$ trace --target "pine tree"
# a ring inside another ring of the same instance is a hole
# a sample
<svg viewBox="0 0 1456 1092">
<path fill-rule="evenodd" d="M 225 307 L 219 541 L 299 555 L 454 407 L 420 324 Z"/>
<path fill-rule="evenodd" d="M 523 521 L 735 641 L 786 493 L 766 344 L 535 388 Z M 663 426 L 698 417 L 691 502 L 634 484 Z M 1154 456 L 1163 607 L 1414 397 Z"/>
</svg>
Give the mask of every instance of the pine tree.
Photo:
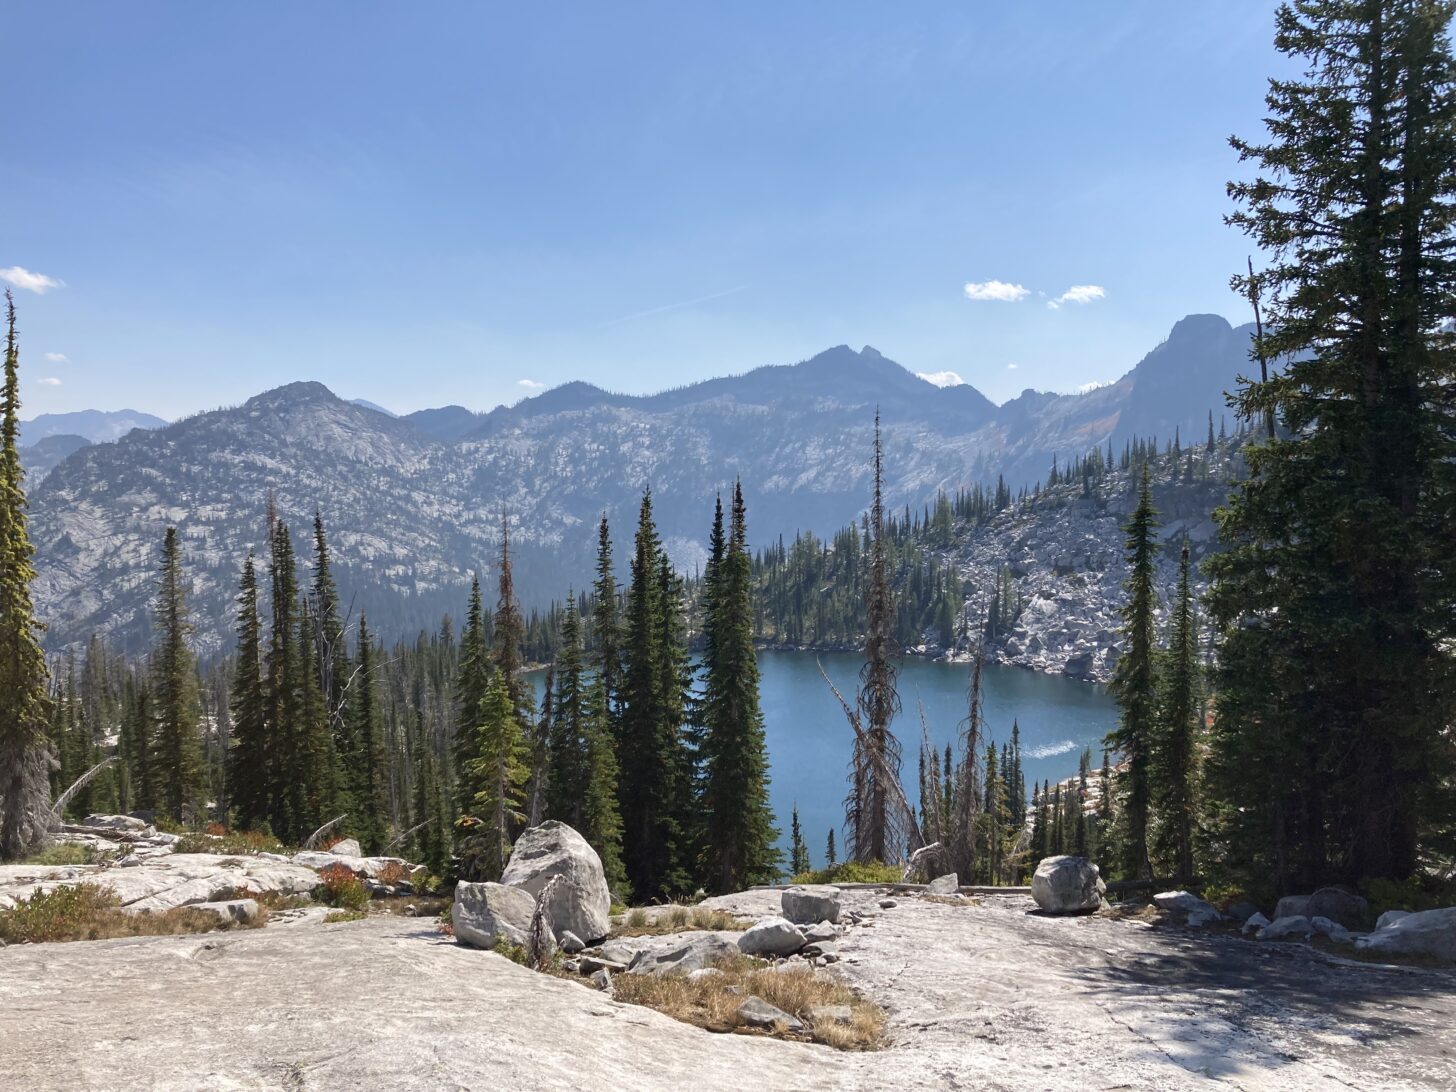
<svg viewBox="0 0 1456 1092">
<path fill-rule="evenodd" d="M 849 839 L 849 856 L 860 862 L 899 860 L 904 846 L 903 818 L 894 809 L 888 779 L 898 779 L 901 759 L 899 743 L 889 726 L 900 708 L 895 669 L 891 661 L 894 650 L 892 629 L 895 615 L 890 588 L 883 502 L 883 453 L 878 410 L 875 419 L 873 466 L 873 499 L 869 515 L 870 555 L 865 662 L 861 672 L 858 712 L 864 735 L 856 734 L 851 765 L 851 792 L 846 802 L 846 828 Z"/>
<path fill-rule="evenodd" d="M 1450 252 L 1456 239 L 1456 75 L 1447 32 L 1456 5 L 1435 0 L 1362 4 L 1309 0 L 1279 9 L 1275 47 L 1305 62 L 1303 78 L 1270 81 L 1268 143 L 1233 142 L 1257 172 L 1228 188 L 1240 207 L 1229 219 L 1274 258 L 1273 267 L 1234 283 L 1269 308 L 1256 347 L 1260 360 L 1284 362 L 1282 373 L 1251 382 L 1234 399 L 1241 421 L 1278 420 L 1272 435 L 1244 447 L 1248 473 L 1218 517 L 1225 547 L 1206 566 L 1215 580 L 1209 607 L 1222 636 L 1217 679 L 1219 698 L 1209 773 L 1219 836 L 1236 873 L 1285 891 L 1371 878 L 1405 879 L 1417 868 L 1421 837 L 1449 838 L 1453 699 L 1448 645 L 1454 634 L 1450 528 L 1456 515 L 1450 392 L 1456 374 L 1450 325 L 1456 278 Z"/>
<path fill-rule="evenodd" d="M 627 877 L 623 861 L 622 824 L 618 802 L 619 775 L 609 693 L 605 678 L 599 672 L 589 686 L 585 712 L 585 779 L 579 831 L 600 856 L 610 889 L 625 899 L 628 893 Z"/>
<path fill-rule="evenodd" d="M 1195 742 L 1201 710 L 1197 626 L 1190 575 L 1190 550 L 1186 535 L 1181 548 L 1179 579 L 1161 681 L 1158 730 L 1150 772 L 1153 807 L 1158 818 L 1160 848 L 1172 866 L 1172 875 L 1185 884 L 1194 878 L 1193 845 L 1197 802 L 1195 798 Z"/>
<path fill-rule="evenodd" d="M 250 551 L 244 563 L 238 594 L 237 651 L 234 663 L 231 694 L 233 726 L 232 746 L 228 762 L 227 795 L 241 829 L 250 829 L 267 818 L 269 813 L 269 792 L 268 769 L 270 745 L 266 695 L 262 671 L 262 633 L 254 555 Z"/>
<path fill-rule="evenodd" d="M 835 867 L 837 863 L 837 854 L 835 836 L 835 831 L 831 828 L 828 832 L 826 847 L 826 867 L 831 868 Z"/>
<path fill-rule="evenodd" d="M 515 595 L 508 519 L 503 519 L 498 584 L 498 598 L 493 620 L 494 642 L 490 656 L 496 672 L 509 695 L 521 738 L 525 741 L 525 760 L 528 773 L 525 808 L 520 822 L 528 824 L 539 819 L 544 802 L 547 753 L 546 742 L 535 717 L 534 696 L 525 672 L 523 649 L 525 626 L 520 607 Z"/>
<path fill-rule="evenodd" d="M 607 702 L 606 708 L 614 741 L 616 737 L 616 723 L 620 702 L 621 651 L 620 619 L 618 609 L 618 592 L 613 562 L 612 545 L 607 517 L 604 512 L 599 522 L 596 573 L 592 593 L 590 628 L 596 671 L 605 689 Z"/>
<path fill-rule="evenodd" d="M 155 615 L 159 639 L 153 653 L 153 714 L 155 719 L 153 764 L 162 788 L 157 804 L 172 820 L 200 819 L 202 782 L 200 724 L 201 718 L 195 661 L 189 643 L 192 628 L 186 597 L 180 544 L 175 527 L 168 527 L 165 533 Z"/>
<path fill-rule="evenodd" d="M 35 575 L 32 546 L 28 537 L 23 469 L 19 458 L 19 346 L 13 298 L 7 289 L 3 395 L 0 399 L 0 861 L 20 858 L 45 839 L 50 801 L 48 777 L 52 760 L 45 730 L 49 718 L 48 673 L 38 639 L 41 626 L 35 619 L 30 592 Z"/>
<path fill-rule="evenodd" d="M 1157 522 L 1151 498 L 1148 467 L 1143 464 L 1136 508 L 1124 528 L 1129 575 L 1125 587 L 1129 597 L 1122 610 L 1125 648 L 1116 665 L 1110 688 L 1120 708 L 1119 726 L 1108 736 L 1108 743 L 1122 754 L 1127 765 L 1125 798 L 1122 807 L 1126 830 L 1127 873 L 1139 879 L 1152 879 L 1148 845 L 1148 829 L 1151 794 L 1149 770 L 1156 732 L 1156 681 L 1153 625 L 1155 608 L 1154 557 Z"/>
<path fill-rule="evenodd" d="M 567 599 L 560 647 L 555 665 L 548 743 L 550 760 L 544 816 L 562 820 L 581 832 L 588 777 L 587 707 L 588 695 L 584 674 L 581 622 L 575 595 L 570 593 Z"/>
<path fill-rule="evenodd" d="M 724 547 L 721 503 L 716 507 L 712 583 L 704 626 L 706 678 L 699 713 L 702 730 L 704 859 L 708 882 L 724 894 L 772 879 L 778 871 L 777 833 L 768 799 L 768 761 L 759 693 L 759 674 L 752 634 L 752 575 L 746 540 L 746 511 L 740 483 L 735 483 L 732 502 L 731 532 Z"/>
<path fill-rule="evenodd" d="M 272 746 L 268 755 L 269 789 L 269 824 L 276 836 L 297 841 L 313 831 L 300 831 L 307 818 L 303 813 L 300 798 L 304 774 L 303 758 L 306 748 L 299 732 L 297 627 L 296 608 L 298 596 L 295 560 L 288 525 L 272 516 L 270 505 L 269 538 L 270 631 L 265 674 L 265 689 Z"/>
<path fill-rule="evenodd" d="M 635 897 L 642 900 L 669 895 L 685 886 L 684 860 L 689 846 L 683 808 L 689 786 L 682 783 L 686 768 L 682 735 L 683 707 L 681 679 L 685 658 L 681 648 L 674 588 L 653 520 L 651 494 L 647 489 L 642 498 L 626 603 L 619 743 L 620 783 L 620 812 L 623 824 L 625 869 Z"/>
<path fill-rule="evenodd" d="M 349 684 L 350 692 L 348 711 L 351 722 L 348 733 L 352 743 L 347 780 L 352 820 L 350 825 L 366 854 L 377 855 L 382 852 L 388 828 L 387 803 L 385 796 L 385 756 L 382 752 L 373 641 L 365 616 L 361 613 L 358 628 L 356 664 Z"/>
<path fill-rule="evenodd" d="M 791 876 L 797 876 L 802 875 L 810 871 L 811 865 L 808 851 L 803 839 L 796 803 L 791 811 L 791 835 L 790 866 Z"/>
<path fill-rule="evenodd" d="M 478 717 L 480 705 L 490 681 L 491 667 L 479 575 L 473 574 L 468 602 L 465 625 L 462 632 L 460 655 L 455 684 L 455 717 L 453 727 L 456 807 L 458 815 L 469 813 L 473 808 L 474 791 L 466 771 L 476 756 Z"/>
<path fill-rule="evenodd" d="M 456 822 L 466 835 L 462 840 L 462 872 L 483 878 L 498 879 L 509 860 L 515 830 L 524 819 L 525 791 L 530 772 L 525 763 L 530 748 L 522 733 L 517 708 L 500 670 L 493 673 L 478 711 L 477 745 L 467 773 L 473 792 L 473 813 Z"/>
</svg>

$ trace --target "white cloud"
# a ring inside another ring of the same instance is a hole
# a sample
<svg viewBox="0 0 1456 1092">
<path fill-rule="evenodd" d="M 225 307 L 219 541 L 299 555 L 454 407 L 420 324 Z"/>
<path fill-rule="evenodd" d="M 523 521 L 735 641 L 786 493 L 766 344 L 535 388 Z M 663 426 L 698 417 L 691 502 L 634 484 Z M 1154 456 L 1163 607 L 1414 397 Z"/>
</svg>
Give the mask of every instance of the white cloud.
<svg viewBox="0 0 1456 1092">
<path fill-rule="evenodd" d="M 929 373 L 916 373 L 917 377 L 929 383 L 942 388 L 963 385 L 967 382 L 956 372 L 949 370 Z"/>
<path fill-rule="evenodd" d="M 526 378 L 517 380 L 517 385 L 528 390 L 540 390 L 545 388 L 546 384 L 537 380 Z"/>
<path fill-rule="evenodd" d="M 45 360 L 52 363 L 65 364 L 69 364 L 69 359 L 65 354 L 57 352 L 47 352 L 43 355 Z"/>
<path fill-rule="evenodd" d="M 1029 295 L 1029 290 L 1022 285 L 1003 282 L 998 280 L 990 280 L 985 282 L 967 282 L 964 287 L 965 296 L 969 299 L 983 301 L 1012 302 L 1018 301 Z"/>
<path fill-rule="evenodd" d="M 37 380 L 41 385 L 52 386 L 60 386 L 62 383 L 61 379 L 54 377 L 44 377 Z"/>
<path fill-rule="evenodd" d="M 1059 309 L 1063 303 L 1085 304 L 1105 298 L 1106 292 L 1103 287 L 1095 285 L 1074 285 L 1053 300 L 1048 301 L 1048 307 L 1052 309 Z"/>
<path fill-rule="evenodd" d="M 1081 385 L 1076 388 L 1076 393 L 1083 394 L 1105 387 L 1112 385 L 1113 381 L 1109 380 L 1102 380 L 1098 381 L 1092 381 Z"/>
<path fill-rule="evenodd" d="M 42 294 L 51 289 L 63 286 L 63 282 L 49 276 L 31 271 L 19 266 L 0 268 L 0 279 L 16 288 Z"/>
<path fill-rule="evenodd" d="M 1019 366 L 1017 363 L 1008 363 L 1006 366 L 1007 370 L 1017 370 Z"/>
</svg>

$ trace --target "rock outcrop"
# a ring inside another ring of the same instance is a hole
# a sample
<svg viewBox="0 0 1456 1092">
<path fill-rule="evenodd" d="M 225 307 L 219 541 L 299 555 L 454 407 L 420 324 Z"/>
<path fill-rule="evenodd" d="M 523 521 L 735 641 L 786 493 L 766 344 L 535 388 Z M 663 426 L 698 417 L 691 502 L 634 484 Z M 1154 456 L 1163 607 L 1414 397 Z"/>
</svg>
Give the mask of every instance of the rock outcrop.
<svg viewBox="0 0 1456 1092">
<path fill-rule="evenodd" d="M 1189 926 L 1199 926 L 1215 921 L 1221 920 L 1222 916 L 1211 904 L 1188 891 L 1174 891 L 1155 894 L 1153 898 L 1154 904 L 1161 910 L 1184 913 Z"/>
<path fill-rule="evenodd" d="M 1037 866 L 1031 885 L 1033 899 L 1044 912 L 1056 914 L 1081 912 L 1100 909 L 1105 888 L 1097 866 L 1086 858 L 1070 856 L 1056 856 L 1043 859 Z"/>
<path fill-rule="evenodd" d="M 516 843 L 500 883 L 526 891 L 534 900 L 554 875 L 562 878 L 550 898 L 549 912 L 553 931 L 557 936 L 568 930 L 589 944 L 606 937 L 610 928 L 611 895 L 599 855 L 575 829 L 562 822 L 551 820 L 523 831 Z"/>
</svg>

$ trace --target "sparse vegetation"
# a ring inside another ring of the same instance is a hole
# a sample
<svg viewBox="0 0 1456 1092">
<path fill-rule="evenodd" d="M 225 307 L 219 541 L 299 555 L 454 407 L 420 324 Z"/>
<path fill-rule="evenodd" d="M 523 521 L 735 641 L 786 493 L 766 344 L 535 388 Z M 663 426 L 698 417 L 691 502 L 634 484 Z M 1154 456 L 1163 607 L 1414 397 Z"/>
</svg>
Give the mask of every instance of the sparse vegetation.
<svg viewBox="0 0 1456 1092">
<path fill-rule="evenodd" d="M 742 931 L 753 923 L 720 910 L 673 904 L 665 907 L 653 908 L 635 908 L 627 912 L 620 925 L 614 930 L 613 935 L 619 937 L 662 935 L 691 930 L 718 931 Z"/>
<path fill-rule="evenodd" d="M 99 863 L 107 855 L 98 853 L 90 846 L 72 842 L 57 842 L 49 845 L 25 858 L 20 863 L 29 865 L 60 866 L 86 865 Z"/>
<path fill-rule="evenodd" d="M 901 867 L 876 861 L 866 862 L 846 861 L 825 869 L 801 873 L 793 877 L 792 882 L 799 884 L 837 884 L 858 883 L 883 884 L 900 883 L 903 877 L 903 871 Z"/>
<path fill-rule="evenodd" d="M 323 920 L 324 924 L 341 923 L 362 920 L 368 916 L 365 911 L 352 909 L 335 909 L 326 914 Z"/>
<path fill-rule="evenodd" d="M 875 1049 L 886 1044 L 884 1011 L 855 994 L 849 987 L 808 967 L 784 971 L 772 968 L 746 957 L 730 957 L 713 963 L 723 974 L 690 981 L 686 976 L 620 975 L 614 979 L 617 1000 L 644 1005 L 679 1020 L 716 1032 L 746 1032 L 750 1030 L 738 1016 L 738 1008 L 748 996 L 755 996 L 803 1021 L 806 1030 L 793 1033 L 781 1027 L 772 1032 L 781 1037 L 812 1041 L 847 1050 Z M 846 1006 L 851 1013 L 848 1023 L 813 1016 L 813 1010 L 827 1006 Z"/>
<path fill-rule="evenodd" d="M 314 891 L 315 900 L 337 908 L 358 911 L 364 911 L 370 900 L 370 895 L 363 881 L 344 865 L 331 865 L 319 871 L 320 883 Z"/>
<path fill-rule="evenodd" d="M 0 911 L 0 939 L 9 944 L 93 940 L 123 937 L 202 933 L 221 929 L 258 927 L 266 921 L 268 912 L 262 905 L 255 921 L 243 925 L 222 919 L 210 912 L 183 907 L 159 913 L 124 911 L 114 893 L 93 884 L 79 884 L 39 892 L 8 910 Z"/>
<path fill-rule="evenodd" d="M 174 846 L 174 852 L 249 856 L 261 852 L 286 854 L 290 851 L 269 833 L 258 831 L 228 831 L 213 823 L 206 831 L 191 830 L 180 832 L 181 840 Z"/>
</svg>

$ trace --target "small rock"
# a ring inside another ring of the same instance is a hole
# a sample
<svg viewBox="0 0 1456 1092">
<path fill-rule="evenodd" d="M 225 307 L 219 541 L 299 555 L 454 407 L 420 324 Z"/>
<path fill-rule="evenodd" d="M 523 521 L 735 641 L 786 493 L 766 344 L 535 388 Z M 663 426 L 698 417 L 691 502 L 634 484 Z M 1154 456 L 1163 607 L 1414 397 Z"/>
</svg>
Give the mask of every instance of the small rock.
<svg viewBox="0 0 1456 1092">
<path fill-rule="evenodd" d="M 824 921 L 802 929 L 806 942 L 813 943 L 838 940 L 839 935 L 838 928 L 828 922 Z"/>
<path fill-rule="evenodd" d="M 612 971 L 621 972 L 627 970 L 628 963 L 606 959 L 599 956 L 583 954 L 578 959 L 579 970 L 584 974 L 593 974 L 599 971 Z"/>
<path fill-rule="evenodd" d="M 590 976 L 590 980 L 593 986 L 600 990 L 608 992 L 612 991 L 612 979 L 610 971 L 605 968 L 601 968 L 592 972 Z"/>
<path fill-rule="evenodd" d="M 843 1025 L 851 1024 L 853 1017 L 853 1011 L 849 1005 L 822 1005 L 811 1008 L 810 1015 L 815 1023 L 829 1023 Z"/>
<path fill-rule="evenodd" d="M 1242 927 L 1241 931 L 1245 934 L 1259 930 L 1271 924 L 1270 920 L 1260 912 L 1256 911 L 1246 919 Z"/>
<path fill-rule="evenodd" d="M 838 956 L 837 944 L 829 942 L 814 942 L 805 946 L 801 953 L 805 958 L 826 957 L 833 955 L 837 960 Z"/>
<path fill-rule="evenodd" d="M 1260 940 L 1279 940 L 1297 937 L 1307 939 L 1315 931 L 1308 917 L 1301 915 L 1293 915 L 1279 918 L 1260 929 L 1257 935 Z"/>
<path fill-rule="evenodd" d="M 887 898 L 879 901 L 878 905 L 882 909 L 894 909 L 898 904 L 894 899 Z"/>
<path fill-rule="evenodd" d="M 417 916 L 418 912 L 418 907 L 414 904 L 407 904 L 404 910 L 404 916 L 413 917 Z"/>
<path fill-rule="evenodd" d="M 755 996 L 748 996 L 738 1008 L 738 1016 L 748 1026 L 764 1028 L 772 1028 L 781 1024 L 789 1031 L 803 1031 L 803 1024 L 800 1020 Z"/>
<path fill-rule="evenodd" d="M 1345 944 L 1351 944 L 1355 941 L 1353 935 L 1342 925 L 1328 918 L 1321 916 L 1315 916 L 1310 919 L 1311 925 L 1317 933 L 1336 943 Z"/>
<path fill-rule="evenodd" d="M 927 884 L 926 890 L 928 894 L 945 895 L 958 894 L 959 881 L 957 873 L 950 873 L 938 877 Z"/>
<path fill-rule="evenodd" d="M 575 954 L 583 951 L 586 946 L 571 930 L 563 930 L 559 938 L 558 943 L 561 950 L 569 954 Z"/>
<path fill-rule="evenodd" d="M 705 967 L 691 972 L 687 975 L 688 980 L 693 981 L 701 981 L 706 979 L 719 978 L 724 977 L 724 972 L 720 969 L 716 967 Z"/>
<path fill-rule="evenodd" d="M 254 899 L 236 899 L 192 904 L 185 908 L 215 914 L 222 922 L 247 923 L 255 921 L 259 914 L 259 905 Z"/>
<path fill-rule="evenodd" d="M 792 923 L 781 917 L 767 917 L 760 920 L 741 935 L 738 940 L 738 948 L 743 954 L 761 956 L 786 956 L 797 952 L 804 946 L 805 940 L 803 933 Z"/>
<path fill-rule="evenodd" d="M 1191 926 L 1200 926 L 1213 921 L 1221 920 L 1222 915 L 1210 904 L 1201 898 L 1187 891 L 1173 891 L 1154 894 L 1153 901 L 1160 909 L 1172 912 L 1181 912 L 1187 915 L 1187 924 Z"/>
<path fill-rule="evenodd" d="M 627 969 L 631 974 L 688 974 L 726 956 L 739 954 L 740 948 L 717 934 L 709 934 L 670 951 L 654 955 L 643 952 L 637 956 Z"/>
</svg>

